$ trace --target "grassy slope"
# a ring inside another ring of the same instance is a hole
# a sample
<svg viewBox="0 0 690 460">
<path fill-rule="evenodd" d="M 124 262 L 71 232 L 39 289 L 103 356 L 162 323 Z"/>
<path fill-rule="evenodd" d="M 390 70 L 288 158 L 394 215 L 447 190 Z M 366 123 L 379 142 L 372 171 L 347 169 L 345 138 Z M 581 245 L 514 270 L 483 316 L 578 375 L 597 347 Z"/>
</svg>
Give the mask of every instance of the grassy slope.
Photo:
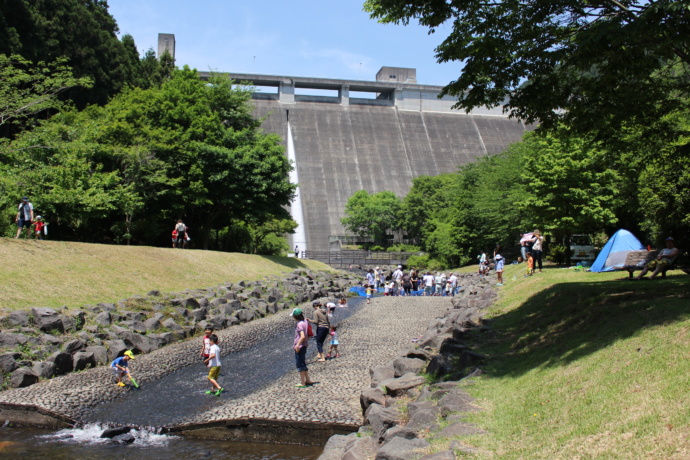
<svg viewBox="0 0 690 460">
<path fill-rule="evenodd" d="M 226 281 L 257 280 L 267 276 L 289 272 L 295 268 L 330 269 L 325 265 L 318 262 L 279 257 L 257 256 L 233 253 L 134 246 L 119 246 L 50 241 L 31 241 L 0 238 L 0 307 L 5 310 L 42 306 L 57 307 L 64 305 L 78 307 L 85 304 L 101 302 L 112 302 L 137 294 L 142 295 L 154 288 L 163 292 L 195 288 L 210 287 Z"/>
<path fill-rule="evenodd" d="M 670 272 L 668 279 L 634 282 L 624 280 L 621 273 L 600 274 L 553 268 L 529 278 L 523 278 L 522 266 L 508 266 L 499 302 L 491 311 L 498 338 L 483 345 L 482 351 L 493 356 L 485 375 L 467 388 L 486 410 L 472 415 L 470 420 L 487 429 L 490 435 L 466 438 L 462 441 L 480 448 L 478 457 L 534 459 L 612 458 L 690 458 L 690 388 L 688 381 L 690 350 L 690 278 L 678 271 Z"/>
</svg>

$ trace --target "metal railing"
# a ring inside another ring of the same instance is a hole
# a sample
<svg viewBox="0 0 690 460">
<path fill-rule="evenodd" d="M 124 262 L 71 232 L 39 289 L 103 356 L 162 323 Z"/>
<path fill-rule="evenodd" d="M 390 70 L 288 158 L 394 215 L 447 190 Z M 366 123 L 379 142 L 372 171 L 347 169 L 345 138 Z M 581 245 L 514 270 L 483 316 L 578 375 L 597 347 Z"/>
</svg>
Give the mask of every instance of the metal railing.
<svg viewBox="0 0 690 460">
<path fill-rule="evenodd" d="M 404 265 L 411 256 L 424 254 L 419 252 L 384 252 L 362 251 L 303 251 L 300 257 L 308 259 L 317 260 L 337 268 L 348 268 L 351 266 L 363 267 L 371 265 Z"/>
</svg>

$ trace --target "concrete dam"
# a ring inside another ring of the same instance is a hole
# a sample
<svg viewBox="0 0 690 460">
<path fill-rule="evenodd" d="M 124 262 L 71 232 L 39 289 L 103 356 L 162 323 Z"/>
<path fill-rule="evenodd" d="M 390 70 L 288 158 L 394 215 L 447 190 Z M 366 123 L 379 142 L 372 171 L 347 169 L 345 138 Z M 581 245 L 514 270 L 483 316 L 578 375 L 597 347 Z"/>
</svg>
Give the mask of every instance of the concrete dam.
<svg viewBox="0 0 690 460">
<path fill-rule="evenodd" d="M 263 129 L 267 132 L 278 134 L 284 141 L 295 163 L 302 215 L 295 215 L 300 206 L 293 205 L 293 218 L 302 226 L 293 237 L 292 246 L 298 245 L 300 250 L 329 250 L 329 244 L 347 234 L 340 221 L 348 198 L 357 191 L 363 189 L 370 193 L 391 191 L 401 198 L 407 194 L 415 177 L 422 175 L 435 175 L 456 171 L 458 167 L 483 156 L 499 153 L 512 143 L 517 142 L 529 127 L 504 115 L 499 108 L 491 110 L 479 109 L 469 114 L 451 109 L 456 99 L 436 97 L 443 87 L 416 84 L 416 69 L 382 67 L 374 81 L 340 80 L 335 79 L 247 74 L 228 74 L 234 81 L 251 83 L 256 89 L 253 95 L 256 116 L 264 118 Z M 289 128 L 291 132 L 291 145 L 287 145 Z"/>
</svg>

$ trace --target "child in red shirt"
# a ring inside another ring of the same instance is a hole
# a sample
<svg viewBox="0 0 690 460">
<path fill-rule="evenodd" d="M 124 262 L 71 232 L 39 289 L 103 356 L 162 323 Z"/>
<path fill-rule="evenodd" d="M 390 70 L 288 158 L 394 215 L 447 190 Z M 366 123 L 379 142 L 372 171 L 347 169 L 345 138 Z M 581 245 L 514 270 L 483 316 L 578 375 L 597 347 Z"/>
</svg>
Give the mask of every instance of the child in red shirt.
<svg viewBox="0 0 690 460">
<path fill-rule="evenodd" d="M 36 216 L 34 224 L 34 236 L 38 239 L 42 240 L 43 238 L 43 231 L 46 224 L 42 221 L 42 217 L 40 216 Z"/>
</svg>

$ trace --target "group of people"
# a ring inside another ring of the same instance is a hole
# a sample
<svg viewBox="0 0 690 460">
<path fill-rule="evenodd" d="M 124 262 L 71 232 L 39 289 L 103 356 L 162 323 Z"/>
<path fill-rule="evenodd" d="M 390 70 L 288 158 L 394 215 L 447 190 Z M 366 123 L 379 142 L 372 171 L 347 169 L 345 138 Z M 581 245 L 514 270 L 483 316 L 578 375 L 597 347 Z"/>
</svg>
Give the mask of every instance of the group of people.
<svg viewBox="0 0 690 460">
<path fill-rule="evenodd" d="M 338 337 L 338 328 L 335 322 L 336 303 L 329 302 L 324 305 L 319 300 L 312 302 L 313 312 L 312 318 L 308 318 L 300 308 L 293 309 L 291 315 L 295 322 L 295 333 L 293 343 L 293 350 L 295 354 L 295 363 L 300 376 L 300 383 L 295 386 L 299 388 L 305 388 L 316 383 L 311 380 L 308 374 L 308 369 L 306 361 L 306 355 L 310 337 L 314 337 L 317 348 L 317 361 L 321 362 L 340 357 L 338 349 L 340 343 Z M 338 305 L 342 308 L 348 307 L 346 298 L 341 298 Z M 324 345 L 327 338 L 330 338 L 330 349 L 325 355 Z M 312 325 L 317 329 L 313 334 Z"/>
<path fill-rule="evenodd" d="M 539 230 L 535 229 L 534 231 L 522 234 L 520 239 L 521 251 L 521 261 L 527 262 L 528 266 L 528 276 L 533 275 L 537 266 L 540 273 L 542 272 L 542 263 L 544 238 Z"/>
<path fill-rule="evenodd" d="M 32 203 L 30 203 L 28 197 L 25 196 L 19 205 L 15 220 L 17 227 L 17 232 L 15 238 L 19 238 L 24 230 L 26 231 L 26 237 L 28 238 L 32 235 L 37 239 L 43 240 L 44 233 L 47 236 L 47 225 L 43 220 L 41 215 L 34 216 L 34 209 Z"/>
<path fill-rule="evenodd" d="M 435 276 L 431 272 L 421 273 L 414 268 L 410 268 L 409 272 L 405 272 L 402 266 L 398 265 L 396 269 L 388 276 L 378 267 L 368 270 L 364 283 L 368 304 L 374 293 L 382 290 L 385 296 L 410 296 L 415 292 L 424 291 L 424 296 L 439 296 L 454 295 L 457 288 L 458 276 L 451 272 L 447 277 L 445 273 L 437 272 Z"/>
</svg>

